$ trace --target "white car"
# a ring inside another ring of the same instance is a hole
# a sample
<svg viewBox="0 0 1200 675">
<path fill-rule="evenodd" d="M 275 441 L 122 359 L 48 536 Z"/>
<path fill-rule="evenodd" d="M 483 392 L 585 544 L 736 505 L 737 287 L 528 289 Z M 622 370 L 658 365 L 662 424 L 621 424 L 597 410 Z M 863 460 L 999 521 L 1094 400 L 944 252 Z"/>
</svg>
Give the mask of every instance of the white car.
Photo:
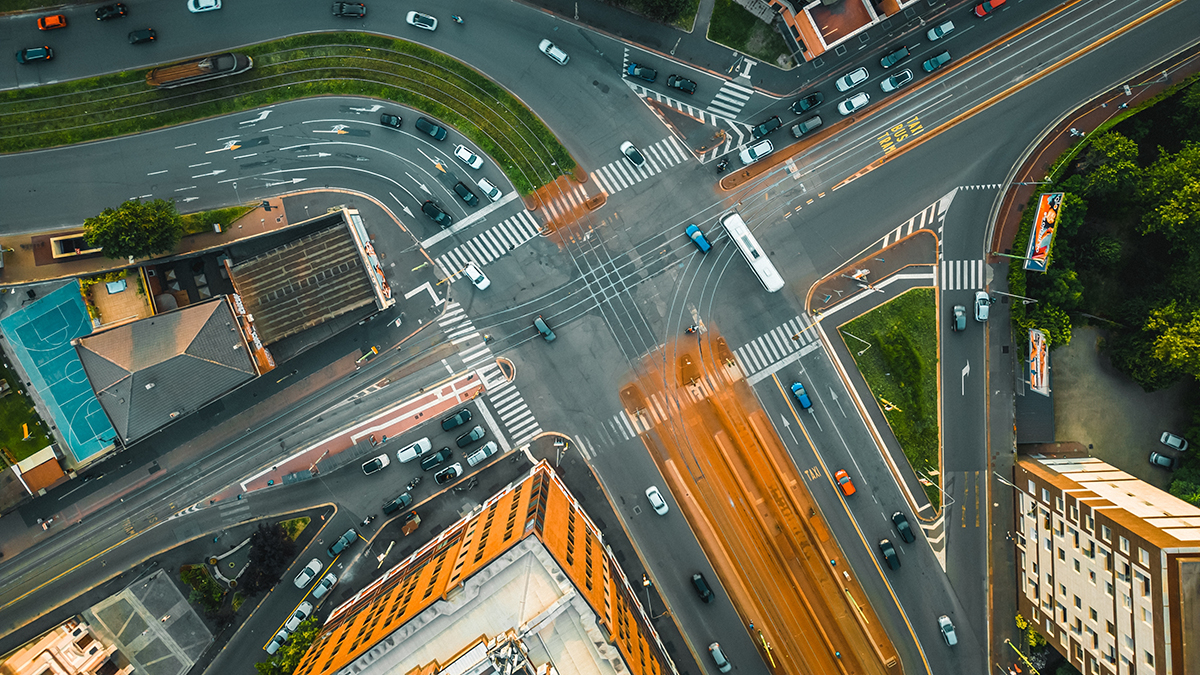
<svg viewBox="0 0 1200 675">
<path fill-rule="evenodd" d="M 951 33 L 955 28 L 952 21 L 947 21 L 930 29 L 927 33 L 927 38 L 931 41 L 935 41 L 940 39 Z"/>
<path fill-rule="evenodd" d="M 986 322 L 989 317 L 989 311 L 992 300 L 986 291 L 977 291 L 975 297 L 975 319 L 980 322 Z"/>
<path fill-rule="evenodd" d="M 1164 432 L 1160 438 L 1161 443 L 1180 452 L 1186 451 L 1189 446 L 1188 441 L 1169 432 Z"/>
<path fill-rule="evenodd" d="M 454 154 L 458 159 L 471 168 L 477 170 L 483 167 L 483 160 L 478 156 L 473 153 L 462 144 L 455 146 Z"/>
<path fill-rule="evenodd" d="M 473 260 L 467 264 L 463 271 L 463 275 L 471 281 L 478 290 L 486 290 L 490 285 L 490 280 L 485 276 Z"/>
<path fill-rule="evenodd" d="M 905 69 L 885 79 L 880 83 L 881 89 L 885 93 L 894 91 L 914 80 L 914 76 L 911 69 Z"/>
<path fill-rule="evenodd" d="M 433 448 L 429 438 L 425 437 L 413 444 L 397 451 L 397 458 L 400 463 L 405 463 L 413 460 L 427 453 Z"/>
<path fill-rule="evenodd" d="M 560 65 L 566 65 L 569 60 L 569 56 L 564 51 L 560 49 L 547 39 L 543 39 L 539 44 L 539 50 Z"/>
<path fill-rule="evenodd" d="M 411 11 L 406 14 L 406 21 L 409 25 L 426 30 L 433 31 L 437 29 L 437 19 L 429 15 L 419 12 Z"/>
<path fill-rule="evenodd" d="M 285 629 L 294 633 L 298 626 L 311 615 L 314 608 L 312 604 L 306 601 L 301 604 L 293 615 L 288 620 L 285 624 Z"/>
<path fill-rule="evenodd" d="M 367 461 L 362 464 L 362 469 L 365 475 L 371 475 L 385 468 L 389 465 L 390 460 L 386 453 Z"/>
<path fill-rule="evenodd" d="M 645 165 L 645 161 L 644 157 L 640 152 L 631 142 L 626 141 L 621 144 L 620 149 L 622 153 L 630 163 L 639 168 Z"/>
<path fill-rule="evenodd" d="M 195 13 L 199 13 L 221 9 L 221 0 L 188 0 L 187 6 L 190 12 Z"/>
<path fill-rule="evenodd" d="M 667 504 L 656 486 L 650 486 L 645 493 L 654 511 L 659 515 L 665 515 L 669 509 Z"/>
<path fill-rule="evenodd" d="M 957 643 L 957 639 L 955 629 L 953 624 L 947 615 L 938 616 L 938 625 L 948 646 L 955 646 Z"/>
<path fill-rule="evenodd" d="M 337 582 L 337 578 L 334 574 L 329 573 L 315 586 L 312 592 L 313 599 L 319 599 L 325 595 Z"/>
<path fill-rule="evenodd" d="M 484 177 L 477 180 L 477 185 L 488 199 L 493 202 L 498 201 L 504 194 L 491 181 Z"/>
<path fill-rule="evenodd" d="M 746 147 L 739 153 L 739 157 L 744 165 L 750 165 L 773 151 L 773 146 L 770 140 L 765 139 Z"/>
<path fill-rule="evenodd" d="M 272 639 L 270 643 L 265 647 L 265 651 L 270 655 L 274 655 L 278 650 L 286 641 L 291 633 L 285 629 L 281 629 Z"/>
<path fill-rule="evenodd" d="M 843 76 L 835 81 L 835 86 L 839 92 L 846 92 L 858 86 L 864 82 L 869 78 L 869 73 L 865 67 L 860 67 Z"/>
<path fill-rule="evenodd" d="M 303 589 L 313 580 L 323 567 L 321 561 L 317 558 L 313 558 L 295 578 L 295 584 L 297 588 Z"/>
<path fill-rule="evenodd" d="M 870 100 L 870 95 L 864 92 L 860 92 L 852 97 L 845 100 L 838 104 L 837 108 L 841 115 L 845 116 L 853 113 L 869 104 Z"/>
</svg>

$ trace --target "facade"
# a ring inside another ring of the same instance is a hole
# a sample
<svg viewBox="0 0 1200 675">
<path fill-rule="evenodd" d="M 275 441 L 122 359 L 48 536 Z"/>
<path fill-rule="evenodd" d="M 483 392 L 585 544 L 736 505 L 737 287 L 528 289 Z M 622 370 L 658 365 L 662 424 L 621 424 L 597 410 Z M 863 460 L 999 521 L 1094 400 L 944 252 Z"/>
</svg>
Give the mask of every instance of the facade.
<svg viewBox="0 0 1200 675">
<path fill-rule="evenodd" d="M 1020 458 L 1013 471 L 1017 491 L 1014 540 L 1017 550 L 1020 612 L 1084 675 L 1164 674 L 1200 673 L 1200 613 L 1195 604 L 1200 593 L 1200 509 L 1101 461 L 1090 457 L 1051 458 L 1037 455 Z"/>
<path fill-rule="evenodd" d="M 134 668 L 122 656 L 115 645 L 104 641 L 92 633 L 87 624 L 73 618 L 0 658 L 0 675 L 130 675 Z"/>
<path fill-rule="evenodd" d="M 600 533 L 544 460 L 522 480 L 513 482 L 336 609 L 295 671 L 295 675 L 370 675 L 443 672 L 485 672 L 490 667 L 502 672 L 535 671 L 560 659 L 571 662 L 575 672 L 603 675 L 659 675 L 675 669 L 638 603 L 632 587 L 605 546 Z"/>
</svg>

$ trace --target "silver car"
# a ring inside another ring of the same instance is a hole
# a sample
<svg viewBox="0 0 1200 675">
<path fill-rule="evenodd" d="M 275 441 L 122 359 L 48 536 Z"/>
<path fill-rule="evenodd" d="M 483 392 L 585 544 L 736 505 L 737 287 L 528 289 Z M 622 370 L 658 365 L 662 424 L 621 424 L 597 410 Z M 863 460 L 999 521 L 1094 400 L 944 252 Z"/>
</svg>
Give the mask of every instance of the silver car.
<svg viewBox="0 0 1200 675">
<path fill-rule="evenodd" d="M 880 84 L 881 90 L 886 93 L 894 91 L 914 80 L 914 75 L 911 69 L 905 69 L 883 80 Z"/>
<path fill-rule="evenodd" d="M 773 151 L 773 146 L 770 140 L 764 139 L 745 148 L 739 153 L 739 158 L 744 165 L 750 165 Z"/>
<path fill-rule="evenodd" d="M 860 67 L 843 76 L 835 81 L 835 86 L 839 92 L 846 92 L 864 83 L 869 77 L 869 73 L 865 67 Z"/>
<path fill-rule="evenodd" d="M 870 103 L 869 93 L 861 92 L 845 100 L 838 104 L 837 108 L 841 115 L 845 116 L 853 113 L 863 108 Z"/>
<path fill-rule="evenodd" d="M 938 624 L 941 632 L 948 646 L 955 646 L 957 643 L 957 638 L 954 626 L 952 622 L 947 615 L 941 615 L 938 619 Z"/>
<path fill-rule="evenodd" d="M 539 44 L 539 50 L 560 65 L 566 65 L 569 60 L 569 56 L 562 50 L 556 46 L 548 39 L 543 39 Z"/>
</svg>

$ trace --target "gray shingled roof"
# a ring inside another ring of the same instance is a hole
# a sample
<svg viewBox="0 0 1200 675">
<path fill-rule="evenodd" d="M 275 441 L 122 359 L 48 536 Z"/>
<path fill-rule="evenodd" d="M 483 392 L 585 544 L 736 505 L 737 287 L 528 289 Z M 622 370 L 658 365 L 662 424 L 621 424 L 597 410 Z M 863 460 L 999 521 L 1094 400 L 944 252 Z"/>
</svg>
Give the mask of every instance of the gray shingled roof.
<svg viewBox="0 0 1200 675">
<path fill-rule="evenodd" d="M 115 429 L 127 443 L 146 435 L 179 417 L 185 416 L 256 376 L 256 370 L 227 300 L 222 297 L 123 325 L 78 339 L 75 346 L 91 386 Z"/>
</svg>

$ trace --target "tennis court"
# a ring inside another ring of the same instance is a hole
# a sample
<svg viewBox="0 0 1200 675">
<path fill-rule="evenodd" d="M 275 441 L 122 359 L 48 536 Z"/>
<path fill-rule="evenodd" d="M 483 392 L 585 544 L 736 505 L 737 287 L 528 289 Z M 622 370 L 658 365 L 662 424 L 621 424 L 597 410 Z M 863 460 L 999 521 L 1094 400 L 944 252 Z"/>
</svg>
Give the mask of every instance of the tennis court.
<svg viewBox="0 0 1200 675">
<path fill-rule="evenodd" d="M 71 340 L 92 333 L 91 322 L 77 283 L 71 282 L 0 320 L 0 328 L 7 338 L 14 357 L 21 362 L 35 389 L 45 403 L 77 464 L 82 463 L 110 447 L 117 435 L 95 396 Z"/>
</svg>

